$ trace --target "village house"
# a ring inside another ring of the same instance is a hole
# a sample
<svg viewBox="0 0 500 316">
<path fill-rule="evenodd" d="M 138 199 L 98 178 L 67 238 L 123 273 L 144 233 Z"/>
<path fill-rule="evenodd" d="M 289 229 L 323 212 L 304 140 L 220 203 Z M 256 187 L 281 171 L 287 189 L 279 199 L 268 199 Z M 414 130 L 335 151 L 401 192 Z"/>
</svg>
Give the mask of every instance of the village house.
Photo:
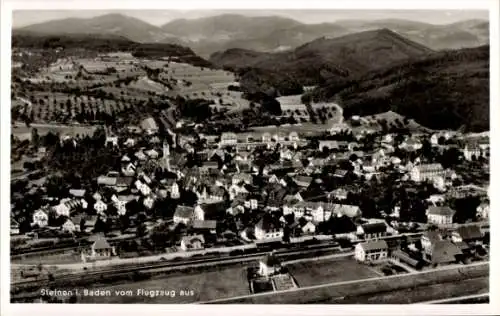
<svg viewBox="0 0 500 316">
<path fill-rule="evenodd" d="M 127 211 L 126 206 L 129 202 L 133 200 L 137 200 L 137 197 L 133 195 L 121 195 L 119 196 L 113 195 L 111 199 L 116 209 L 117 209 L 118 215 L 125 215 Z"/>
<path fill-rule="evenodd" d="M 90 258 L 93 259 L 105 259 L 109 258 L 114 255 L 116 255 L 115 248 L 109 244 L 107 240 L 105 238 L 101 237 L 100 236 L 92 245 L 90 251 Z"/>
<path fill-rule="evenodd" d="M 69 233 L 74 233 L 75 231 L 79 231 L 80 229 L 79 225 L 75 225 L 70 219 L 67 219 L 63 224 L 61 227 L 62 230 Z"/>
<path fill-rule="evenodd" d="M 107 136 L 105 140 L 105 146 L 119 147 L 119 140 L 117 136 Z"/>
<path fill-rule="evenodd" d="M 419 182 L 428 181 L 433 181 L 437 177 L 445 177 L 445 171 L 442 166 L 442 165 L 438 163 L 433 164 L 424 164 L 415 166 L 411 169 L 410 173 L 410 177 L 412 181 Z"/>
<path fill-rule="evenodd" d="M 357 261 L 370 263 L 373 262 L 379 262 L 388 258 L 388 252 L 389 248 L 385 240 L 377 240 L 375 241 L 370 241 L 359 243 L 355 247 L 355 258 Z"/>
<path fill-rule="evenodd" d="M 103 213 L 107 210 L 108 206 L 103 200 L 99 199 L 94 205 L 94 207 L 93 207 L 97 214 L 105 214 Z"/>
<path fill-rule="evenodd" d="M 437 266 L 444 264 L 454 263 L 460 260 L 463 255 L 462 251 L 454 244 L 450 240 L 444 239 L 440 239 L 434 241 L 424 252 L 424 259 L 432 265 Z"/>
<path fill-rule="evenodd" d="M 476 212 L 477 216 L 481 218 L 482 219 L 488 219 L 489 217 L 489 203 L 483 202 L 477 207 Z"/>
<path fill-rule="evenodd" d="M 71 212 L 76 209 L 79 208 L 86 209 L 88 205 L 88 203 L 83 199 L 77 200 L 75 199 L 65 198 L 60 201 L 60 203 L 52 208 L 56 213 L 59 216 L 64 216 L 69 217 Z"/>
<path fill-rule="evenodd" d="M 193 219 L 196 220 L 202 220 L 200 221 L 217 219 L 218 217 L 223 215 L 226 211 L 225 202 L 219 201 L 213 201 L 209 203 L 199 203 L 195 206 L 194 210 Z"/>
<path fill-rule="evenodd" d="M 256 210 L 258 207 L 258 203 L 257 199 L 253 198 L 246 200 L 243 205 L 247 208 L 251 210 Z"/>
<path fill-rule="evenodd" d="M 177 224 L 182 223 L 186 225 L 192 221 L 194 216 L 194 208 L 192 207 L 182 205 L 178 205 L 174 214 L 173 219 L 174 223 Z"/>
<path fill-rule="evenodd" d="M 306 224 L 301 227 L 303 234 L 314 234 L 316 231 L 316 225 L 311 221 L 307 221 Z"/>
<path fill-rule="evenodd" d="M 205 240 L 203 235 L 194 235 L 190 236 L 183 236 L 181 240 L 181 243 L 180 248 L 184 251 L 199 250 L 204 249 Z"/>
<path fill-rule="evenodd" d="M 10 225 L 10 235 L 18 235 L 20 232 L 20 224 L 13 218 L 11 218 Z"/>
<path fill-rule="evenodd" d="M 140 191 L 142 195 L 146 196 L 150 194 L 151 194 L 151 189 L 147 184 L 143 183 L 139 180 L 136 180 L 134 184 L 135 184 L 136 189 Z"/>
<path fill-rule="evenodd" d="M 387 225 L 383 222 L 376 222 L 374 223 L 368 223 L 359 225 L 358 224 L 356 233 L 359 239 L 368 240 L 373 239 L 377 239 L 381 237 L 383 237 L 387 235 Z"/>
<path fill-rule="evenodd" d="M 70 189 L 69 192 L 69 194 L 75 198 L 84 198 L 86 191 L 87 190 L 81 189 Z"/>
<path fill-rule="evenodd" d="M 487 158 L 488 154 L 488 149 L 489 145 L 485 144 L 481 145 L 480 143 L 476 142 L 468 142 L 470 143 L 466 144 L 462 150 L 465 159 L 469 161 L 480 158 L 480 157 L 485 158 Z"/>
<path fill-rule="evenodd" d="M 272 239 L 279 239 L 283 237 L 283 228 L 280 223 L 271 217 L 265 216 L 255 225 L 255 236 L 257 240 Z"/>
<path fill-rule="evenodd" d="M 149 135 L 153 135 L 158 133 L 159 131 L 159 129 L 155 121 L 152 117 L 151 117 L 144 119 L 141 123 L 141 128 Z"/>
<path fill-rule="evenodd" d="M 192 229 L 198 233 L 202 234 L 205 236 L 208 234 L 212 234 L 212 235 L 216 234 L 217 222 L 218 221 L 212 220 L 193 220 L 191 225 Z"/>
<path fill-rule="evenodd" d="M 264 258 L 259 261 L 259 275 L 266 277 L 270 276 L 279 272 L 281 268 L 281 264 L 279 260 L 273 253 L 266 255 Z"/>
<path fill-rule="evenodd" d="M 465 226 L 459 226 L 456 230 L 452 232 L 452 239 L 453 243 L 458 244 L 456 243 L 464 242 L 470 245 L 473 244 L 473 245 L 478 244 L 482 244 L 483 238 L 483 233 L 478 225 L 467 225 Z"/>
<path fill-rule="evenodd" d="M 427 218 L 428 223 L 430 223 L 438 225 L 443 225 L 452 224 L 453 222 L 453 217 L 455 213 L 455 211 L 449 207 L 436 206 L 432 206 L 428 208 L 426 212 Z"/>
<path fill-rule="evenodd" d="M 399 148 L 408 151 L 414 151 L 418 150 L 422 148 L 422 143 L 416 139 L 410 138 L 401 144 L 400 144 Z"/>
<path fill-rule="evenodd" d="M 151 210 L 153 207 L 156 200 L 154 195 L 147 195 L 143 200 L 143 204 L 147 209 Z"/>
<path fill-rule="evenodd" d="M 133 154 L 135 155 L 134 156 L 140 161 L 146 161 L 148 157 L 146 155 L 143 151 L 142 149 Z"/>
<path fill-rule="evenodd" d="M 124 143 L 125 146 L 130 148 L 135 146 L 136 144 L 136 140 L 133 138 L 127 138 L 125 142 Z"/>
<path fill-rule="evenodd" d="M 135 175 L 136 171 L 136 167 L 134 163 L 130 162 L 123 164 L 121 168 L 121 171 L 123 175 L 129 177 Z"/>
</svg>

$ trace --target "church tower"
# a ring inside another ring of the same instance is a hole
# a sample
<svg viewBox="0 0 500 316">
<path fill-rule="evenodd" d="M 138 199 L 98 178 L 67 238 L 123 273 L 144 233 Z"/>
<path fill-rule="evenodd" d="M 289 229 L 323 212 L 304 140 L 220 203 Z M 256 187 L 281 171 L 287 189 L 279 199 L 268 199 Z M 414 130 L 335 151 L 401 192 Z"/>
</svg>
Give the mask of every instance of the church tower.
<svg viewBox="0 0 500 316">
<path fill-rule="evenodd" d="M 162 168 L 165 170 L 169 171 L 171 170 L 170 165 L 170 152 L 168 143 L 165 140 L 163 143 L 163 151 L 162 164 Z"/>
</svg>

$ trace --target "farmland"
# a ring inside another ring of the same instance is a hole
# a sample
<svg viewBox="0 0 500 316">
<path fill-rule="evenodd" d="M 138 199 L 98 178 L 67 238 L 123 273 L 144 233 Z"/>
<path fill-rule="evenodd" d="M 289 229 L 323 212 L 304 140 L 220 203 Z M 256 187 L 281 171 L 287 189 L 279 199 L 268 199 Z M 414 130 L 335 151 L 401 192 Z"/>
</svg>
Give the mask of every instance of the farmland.
<svg viewBox="0 0 500 316">
<path fill-rule="evenodd" d="M 369 278 L 380 276 L 367 266 L 358 263 L 351 259 L 338 259 L 336 260 L 329 260 L 299 263 L 288 265 L 287 266 L 291 274 L 296 280 L 299 286 L 302 287 L 328 283 L 345 281 Z"/>
<path fill-rule="evenodd" d="M 73 125 L 50 125 L 38 124 L 34 124 L 27 128 L 25 125 L 20 125 L 12 128 L 12 135 L 20 139 L 21 140 L 30 139 L 32 129 L 35 128 L 37 129 L 39 135 L 44 135 L 49 132 L 58 133 L 61 135 L 70 135 L 74 136 L 79 135 L 83 136 L 86 135 L 92 135 L 97 127 L 95 126 Z"/>
<path fill-rule="evenodd" d="M 138 282 L 109 286 L 100 288 L 104 290 L 111 290 L 113 294 L 115 290 L 132 290 L 134 295 L 125 297 L 121 296 L 112 295 L 108 297 L 81 297 L 80 303 L 160 303 L 164 304 L 179 303 L 191 303 L 200 301 L 204 301 L 241 295 L 246 295 L 250 294 L 249 288 L 246 278 L 246 268 L 241 267 L 223 268 L 217 271 L 212 271 L 194 274 L 179 275 Z M 174 297 L 167 296 L 147 297 L 139 295 L 135 295 L 138 289 L 145 289 L 149 291 L 159 290 L 172 291 L 177 292 Z M 181 296 L 180 291 L 193 291 L 193 296 Z"/>
</svg>

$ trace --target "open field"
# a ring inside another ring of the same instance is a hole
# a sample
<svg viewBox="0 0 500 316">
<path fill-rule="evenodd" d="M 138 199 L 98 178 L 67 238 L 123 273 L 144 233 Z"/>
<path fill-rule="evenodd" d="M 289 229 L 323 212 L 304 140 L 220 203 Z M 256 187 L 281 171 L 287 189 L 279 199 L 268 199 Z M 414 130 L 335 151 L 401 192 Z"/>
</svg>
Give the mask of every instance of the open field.
<svg viewBox="0 0 500 316">
<path fill-rule="evenodd" d="M 337 259 L 335 260 L 331 260 L 308 262 L 299 263 L 287 265 L 291 275 L 294 277 L 300 287 L 316 285 L 337 282 L 377 277 L 379 275 L 365 265 L 358 263 L 352 259 Z"/>
<path fill-rule="evenodd" d="M 62 135 L 71 135 L 75 136 L 79 134 L 80 135 L 92 135 L 95 130 L 96 130 L 97 126 L 89 126 L 77 125 L 69 126 L 61 125 L 39 124 L 33 124 L 29 127 L 27 127 L 23 124 L 18 125 L 20 126 L 11 129 L 12 136 L 13 135 L 21 140 L 27 139 L 31 139 L 31 130 L 35 127 L 38 131 L 38 135 L 45 135 L 50 131 L 54 133 L 59 133 Z"/>
<path fill-rule="evenodd" d="M 79 253 L 58 253 L 60 254 L 55 254 L 40 256 L 27 256 L 21 259 L 15 259 L 11 260 L 11 264 L 24 264 L 28 265 L 31 264 L 36 265 L 41 263 L 45 265 L 64 264 L 81 263 L 81 257 Z"/>
<path fill-rule="evenodd" d="M 481 264 L 462 266 L 458 268 L 442 269 L 410 274 L 406 274 L 381 278 L 379 277 L 362 280 L 340 282 L 297 289 L 292 291 L 282 292 L 276 292 L 264 295 L 247 296 L 220 301 L 216 303 L 242 303 L 265 304 L 279 304 L 332 303 L 337 303 L 347 298 L 355 299 L 364 295 L 371 295 L 375 296 L 384 292 L 398 292 L 400 296 L 402 291 L 409 289 L 419 289 L 426 286 L 435 285 L 439 285 L 442 292 L 448 291 L 450 285 L 453 287 L 468 280 L 487 279 L 489 275 L 489 264 Z M 488 285 L 482 280 L 480 287 L 484 287 Z M 430 297 L 421 300 L 431 300 L 434 298 Z M 458 289 L 456 293 L 463 294 Z"/>
<path fill-rule="evenodd" d="M 169 277 L 131 283 L 102 287 L 99 286 L 95 287 L 105 290 L 132 290 L 134 295 L 127 297 L 113 295 L 109 297 L 81 297 L 80 303 L 160 303 L 164 304 L 175 303 L 190 303 L 242 295 L 247 295 L 251 293 L 246 279 L 246 271 L 245 267 L 222 268 L 218 271 L 213 271 L 193 274 L 179 275 Z M 135 296 L 137 289 L 175 291 L 176 293 L 175 297 L 160 296 L 156 297 Z M 179 292 L 182 291 L 193 291 L 193 296 L 181 296 Z"/>
<path fill-rule="evenodd" d="M 167 87 L 160 83 L 153 81 L 149 79 L 145 76 L 142 76 L 137 80 L 130 83 L 129 87 L 133 89 L 136 89 L 144 91 L 151 91 L 157 93 L 163 93 L 168 91 L 169 90 Z"/>
<path fill-rule="evenodd" d="M 405 117 L 397 113 L 392 111 L 388 111 L 374 115 L 362 117 L 362 118 L 367 126 L 376 127 L 380 127 L 378 121 L 384 120 L 390 125 L 395 125 L 398 121 L 402 123 L 404 122 Z M 416 122 L 412 119 L 409 119 L 407 126 L 411 131 L 420 132 L 427 131 L 431 131 L 431 129 L 426 128 Z"/>
<path fill-rule="evenodd" d="M 333 303 L 352 304 L 407 304 L 431 300 L 436 300 L 461 296 L 488 293 L 489 285 L 488 277 L 482 277 L 473 279 L 465 280 L 458 282 L 454 282 L 446 283 L 446 285 L 440 284 L 435 284 L 413 288 L 402 289 L 395 291 L 365 295 L 349 298 L 351 297 L 345 297 L 341 300 L 337 300 Z M 324 304 L 329 302 L 320 302 Z"/>
</svg>

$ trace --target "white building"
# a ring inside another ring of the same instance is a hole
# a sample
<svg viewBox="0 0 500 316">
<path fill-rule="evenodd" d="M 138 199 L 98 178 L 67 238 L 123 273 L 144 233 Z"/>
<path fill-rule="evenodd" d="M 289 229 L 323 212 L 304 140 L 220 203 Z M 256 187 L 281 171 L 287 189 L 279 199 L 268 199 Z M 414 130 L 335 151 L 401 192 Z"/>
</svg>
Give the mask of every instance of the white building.
<svg viewBox="0 0 500 316">
<path fill-rule="evenodd" d="M 388 255 L 388 246 L 385 240 L 378 240 L 374 241 L 369 241 L 362 243 L 358 243 L 355 247 L 355 259 L 361 262 L 378 262 L 386 259 Z"/>
<path fill-rule="evenodd" d="M 426 212 L 428 223 L 430 223 L 438 225 L 443 225 L 452 224 L 453 222 L 453 217 L 455 213 L 455 210 L 454 210 L 449 207 L 436 207 L 432 206 L 434 207 L 429 207 Z"/>
<path fill-rule="evenodd" d="M 94 205 L 94 209 L 96 210 L 97 214 L 103 214 L 107 209 L 108 205 L 101 200 L 98 200 Z"/>
<path fill-rule="evenodd" d="M 433 164 L 425 164 L 419 165 L 412 167 L 410 174 L 411 180 L 416 182 L 420 182 L 429 180 L 431 181 L 438 177 L 445 177 L 445 171 L 442 166 L 442 165 L 438 163 Z"/>
<path fill-rule="evenodd" d="M 263 258 L 263 259 L 259 261 L 259 274 L 262 276 L 269 276 L 279 272 L 281 268 L 281 265 L 279 259 L 278 259 L 272 254 L 268 254 L 268 255 Z"/>
<path fill-rule="evenodd" d="M 43 227 L 48 225 L 48 214 L 43 210 L 37 210 L 33 215 L 33 224 L 35 224 L 39 226 L 39 227 Z"/>
</svg>

